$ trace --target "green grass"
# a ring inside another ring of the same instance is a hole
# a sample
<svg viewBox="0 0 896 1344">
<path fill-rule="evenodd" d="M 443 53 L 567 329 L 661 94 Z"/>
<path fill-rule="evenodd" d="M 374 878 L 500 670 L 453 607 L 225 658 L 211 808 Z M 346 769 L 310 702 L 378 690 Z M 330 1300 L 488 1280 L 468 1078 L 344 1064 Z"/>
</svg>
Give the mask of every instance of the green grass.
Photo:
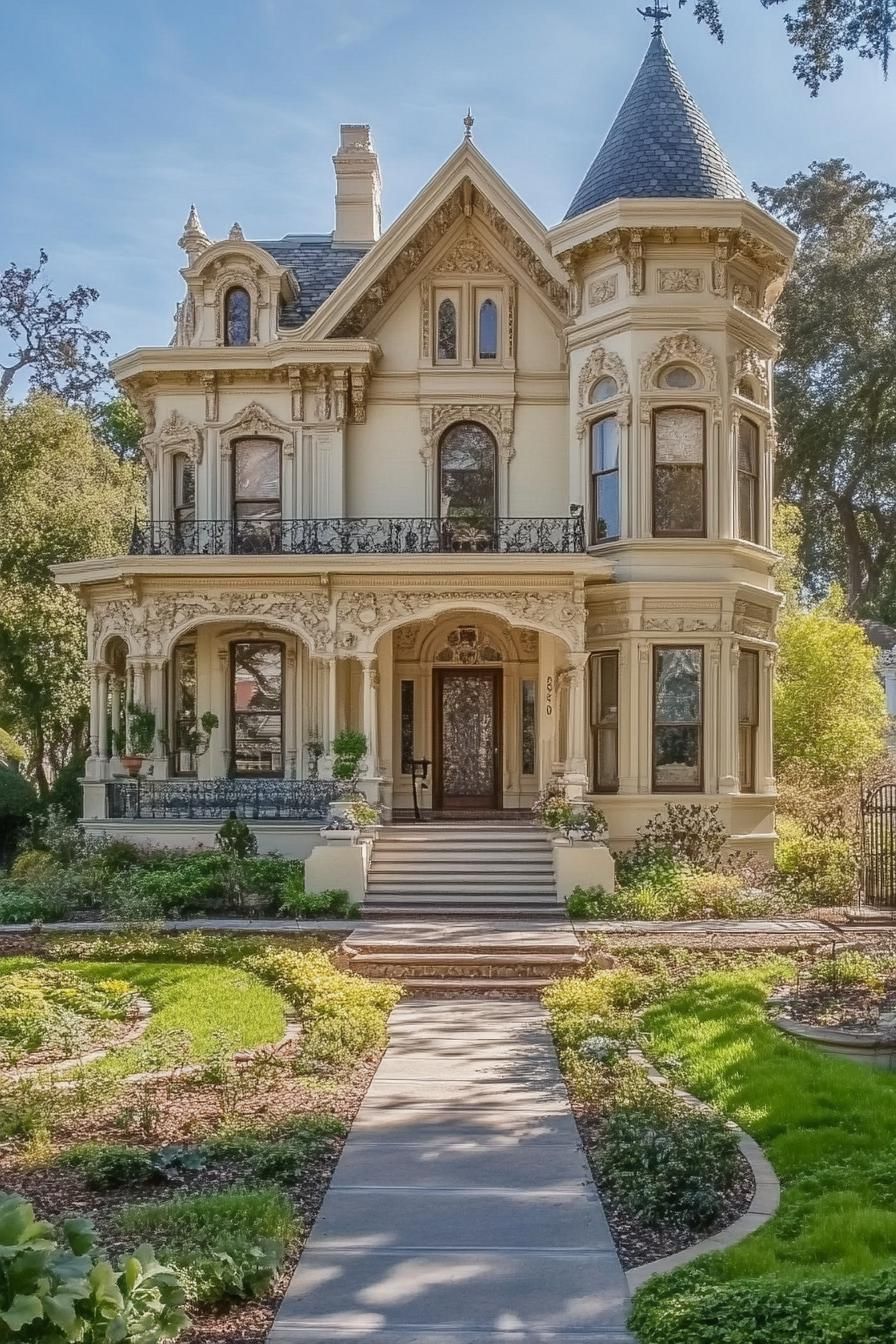
<svg viewBox="0 0 896 1344">
<path fill-rule="evenodd" d="M 128 961 L 116 962 L 67 962 L 53 963 L 92 979 L 123 978 L 136 986 L 152 1005 L 153 1013 L 144 1036 L 133 1045 L 115 1051 L 89 1068 L 105 1076 L 121 1077 L 153 1066 L 159 1048 L 171 1031 L 190 1033 L 187 1062 L 201 1061 L 215 1053 L 215 1032 L 224 1032 L 236 1051 L 281 1040 L 285 1027 L 285 1001 L 279 994 L 252 975 L 235 968 L 204 963 L 200 964 Z"/>
<path fill-rule="evenodd" d="M 176 1269 L 191 1303 L 198 1305 L 263 1295 L 301 1228 L 288 1197 L 276 1190 L 264 1188 L 254 1190 L 234 1190 L 224 1194 L 188 1196 L 124 1208 L 119 1216 L 120 1228 L 129 1238 L 152 1244 L 160 1260 Z"/>
<path fill-rule="evenodd" d="M 752 1237 L 723 1253 L 649 1285 L 637 1298 L 633 1324 L 646 1344 L 677 1344 L 681 1341 L 758 1344 L 822 1344 L 893 1338 L 893 1274 L 896 1269 L 896 1077 L 837 1060 L 783 1035 L 769 1023 L 764 1003 L 781 965 L 704 975 L 646 1011 L 643 1023 L 653 1058 L 676 1057 L 686 1087 L 736 1120 L 761 1144 L 785 1187 L 778 1214 Z M 866 1276 L 878 1274 L 873 1292 Z"/>
</svg>

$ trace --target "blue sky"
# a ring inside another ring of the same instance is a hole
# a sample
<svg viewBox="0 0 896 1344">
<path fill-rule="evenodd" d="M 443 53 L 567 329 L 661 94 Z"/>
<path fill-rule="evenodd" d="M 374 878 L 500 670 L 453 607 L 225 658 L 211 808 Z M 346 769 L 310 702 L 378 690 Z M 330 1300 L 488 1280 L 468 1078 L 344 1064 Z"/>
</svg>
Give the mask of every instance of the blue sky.
<svg viewBox="0 0 896 1344">
<path fill-rule="evenodd" d="M 467 103 L 474 109 L 476 145 L 547 224 L 558 222 L 597 149 L 642 59 L 650 35 L 632 0 L 461 0 L 438 6 L 406 0 L 142 0 L 34 0 L 6 7 L 3 24 L 8 54 L 0 119 L 3 208 L 0 212 L 0 263 L 33 261 L 41 245 L 50 253 L 50 279 L 58 291 L 83 282 L 101 291 L 94 318 L 111 333 L 111 351 L 169 342 L 184 256 L 175 245 L 191 201 L 195 200 L 207 233 L 219 239 L 237 219 L 248 237 L 278 237 L 289 232 L 327 232 L 332 228 L 333 154 L 341 121 L 370 121 L 383 170 L 385 223 L 392 220 L 459 143 Z M 784 35 L 781 9 L 763 10 L 758 0 L 723 0 L 728 40 L 722 48 L 683 11 L 666 24 L 667 39 L 683 75 L 743 181 L 776 184 L 814 159 L 841 156 L 877 178 L 896 179 L 893 145 L 896 73 L 887 84 L 876 65 L 852 58 L 844 78 L 813 100 L 791 74 L 793 54 Z"/>
</svg>

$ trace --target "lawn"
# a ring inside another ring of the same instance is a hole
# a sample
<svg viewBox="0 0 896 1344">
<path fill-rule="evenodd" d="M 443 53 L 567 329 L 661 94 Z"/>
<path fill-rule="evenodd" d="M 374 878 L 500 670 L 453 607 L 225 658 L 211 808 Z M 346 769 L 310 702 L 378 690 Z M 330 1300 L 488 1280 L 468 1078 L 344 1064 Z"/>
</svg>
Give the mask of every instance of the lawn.
<svg viewBox="0 0 896 1344">
<path fill-rule="evenodd" d="M 157 1056 L 177 1040 L 170 1033 L 188 1033 L 187 1051 L 179 1050 L 171 1063 L 206 1059 L 213 1054 L 223 1034 L 233 1051 L 279 1041 L 284 1033 L 286 1003 L 280 995 L 252 975 L 235 968 L 203 963 L 128 961 L 102 963 L 78 961 L 53 963 L 92 979 L 121 978 L 135 985 L 151 1004 L 154 1011 L 145 1034 L 136 1044 L 119 1049 L 90 1067 L 106 1076 L 120 1077 L 152 1067 L 161 1067 Z"/>
<path fill-rule="evenodd" d="M 680 1078 L 690 1090 L 736 1120 L 761 1143 L 785 1186 L 779 1213 L 757 1233 L 725 1253 L 703 1259 L 679 1273 L 653 1280 L 637 1297 L 631 1324 L 644 1344 L 865 1344 L 896 1339 L 896 1077 L 833 1059 L 781 1035 L 768 1021 L 764 1001 L 780 970 L 780 963 L 700 976 L 682 990 L 648 1008 L 642 1023 L 651 1056 L 658 1061 L 673 1057 L 680 1065 Z"/>
</svg>

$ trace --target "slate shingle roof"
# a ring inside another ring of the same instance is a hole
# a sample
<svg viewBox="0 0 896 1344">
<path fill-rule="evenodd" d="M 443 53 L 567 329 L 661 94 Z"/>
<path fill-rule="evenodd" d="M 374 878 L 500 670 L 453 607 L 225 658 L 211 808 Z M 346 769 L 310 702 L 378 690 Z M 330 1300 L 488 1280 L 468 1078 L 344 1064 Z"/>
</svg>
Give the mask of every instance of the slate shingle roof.
<svg viewBox="0 0 896 1344">
<path fill-rule="evenodd" d="M 275 241 L 260 241 L 255 244 L 266 250 L 278 263 L 291 269 L 300 287 L 299 299 L 283 306 L 280 316 L 280 327 L 298 327 L 307 321 L 369 250 L 364 248 L 334 247 L 331 235 L 286 235 L 283 239 Z"/>
<path fill-rule="evenodd" d="M 650 43 L 645 59 L 602 147 L 581 184 L 564 218 L 570 219 L 617 198 L 662 197 L 744 199 L 745 192 L 676 67 L 662 36 L 656 35 Z"/>
</svg>

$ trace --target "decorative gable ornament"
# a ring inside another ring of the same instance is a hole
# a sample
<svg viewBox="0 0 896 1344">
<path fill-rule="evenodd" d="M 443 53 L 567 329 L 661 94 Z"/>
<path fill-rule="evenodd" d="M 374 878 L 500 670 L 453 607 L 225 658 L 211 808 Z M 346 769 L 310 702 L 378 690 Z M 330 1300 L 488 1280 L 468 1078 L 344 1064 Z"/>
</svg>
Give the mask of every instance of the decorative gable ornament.
<svg viewBox="0 0 896 1344">
<path fill-rule="evenodd" d="M 578 388 L 579 407 L 584 408 L 588 403 L 588 398 L 592 387 L 602 377 L 608 376 L 613 378 L 617 385 L 619 395 L 626 396 L 630 394 L 630 386 L 626 366 L 619 356 L 606 350 L 601 346 L 597 346 L 591 352 L 580 374 Z"/>
<path fill-rule="evenodd" d="M 159 455 L 167 453 L 182 452 L 188 454 L 194 464 L 198 465 L 202 460 L 204 444 L 204 435 L 202 429 L 187 419 L 175 409 L 154 433 L 144 436 L 141 440 L 141 447 L 148 464 L 151 468 L 155 467 Z"/>
<path fill-rule="evenodd" d="M 491 255 L 480 240 L 473 232 L 468 230 L 450 249 L 434 268 L 436 273 L 460 273 L 465 274 L 480 273 L 503 274 L 502 268 Z"/>
<path fill-rule="evenodd" d="M 768 362 L 758 351 L 751 347 L 743 347 L 729 359 L 729 367 L 732 389 L 736 393 L 742 380 L 746 378 L 751 380 L 759 395 L 754 399 L 764 406 L 769 404 L 769 387 Z"/>
<path fill-rule="evenodd" d="M 699 369 L 705 379 L 702 391 L 717 392 L 719 383 L 718 366 L 715 356 L 698 340 L 685 331 L 681 331 L 663 339 L 649 355 L 642 357 L 640 364 L 640 380 L 643 393 L 657 387 L 659 373 L 670 363 L 683 362 Z"/>
</svg>

